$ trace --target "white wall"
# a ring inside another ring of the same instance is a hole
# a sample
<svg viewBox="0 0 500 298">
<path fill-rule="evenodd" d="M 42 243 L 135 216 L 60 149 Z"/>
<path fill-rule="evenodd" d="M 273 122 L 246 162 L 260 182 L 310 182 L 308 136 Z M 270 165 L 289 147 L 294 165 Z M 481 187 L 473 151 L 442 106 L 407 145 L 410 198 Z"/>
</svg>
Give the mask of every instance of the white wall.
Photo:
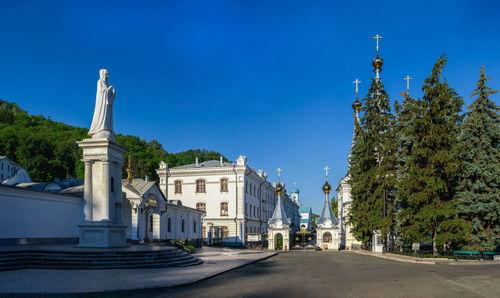
<svg viewBox="0 0 500 298">
<path fill-rule="evenodd" d="M 16 188 L 14 187 L 0 186 L 0 238 L 70 238 L 79 236 L 79 230 L 78 225 L 83 219 L 83 199 L 78 197 L 57 194 L 45 192 L 39 192 Z"/>
</svg>

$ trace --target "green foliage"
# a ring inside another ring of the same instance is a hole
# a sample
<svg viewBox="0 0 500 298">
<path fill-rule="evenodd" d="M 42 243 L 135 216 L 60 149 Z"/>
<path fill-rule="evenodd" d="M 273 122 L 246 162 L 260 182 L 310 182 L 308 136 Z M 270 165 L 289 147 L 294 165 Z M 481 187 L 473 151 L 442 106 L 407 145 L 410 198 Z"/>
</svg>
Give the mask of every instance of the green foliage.
<svg viewBox="0 0 500 298">
<path fill-rule="evenodd" d="M 500 134 L 499 106 L 489 99 L 490 95 L 498 92 L 485 85 L 490 79 L 486 78 L 484 66 L 480 71 L 480 76 L 477 86 L 472 95 L 477 97 L 468 108 L 469 111 L 461 127 L 460 140 L 460 153 L 464 164 L 458 190 L 459 213 L 469 224 L 472 232 L 469 241 L 469 249 L 487 251 L 500 250 L 500 192 L 499 188 L 500 180 L 500 150 L 499 146 Z"/>
<path fill-rule="evenodd" d="M 397 186 L 400 211 L 398 215 L 399 225 L 399 231 L 403 241 L 427 242 L 432 239 L 434 252 L 437 253 L 437 246 L 444 245 L 458 245 L 464 240 L 466 229 L 463 220 L 458 218 L 455 190 L 461 165 L 459 154 L 458 140 L 459 124 L 461 119 L 460 112 L 463 101 L 447 83 L 440 78 L 447 60 L 442 56 L 435 64 L 430 77 L 426 79 L 423 87 L 424 95 L 423 100 L 414 100 L 407 97 L 399 114 L 398 134 L 400 138 L 399 143 L 398 164 L 399 174 Z"/>
<path fill-rule="evenodd" d="M 338 212 L 339 211 L 338 208 L 338 199 L 334 197 L 333 197 L 330 202 L 331 204 L 334 215 L 338 218 L 339 217 Z"/>
<path fill-rule="evenodd" d="M 21 109 L 15 104 L 0 100 L 0 155 L 4 155 L 23 166 L 28 172 L 34 181 L 51 181 L 55 178 L 64 178 L 70 176 L 83 178 L 84 172 L 81 149 L 75 143 L 87 137 L 88 130 L 53 121 L 42 116 L 34 116 Z M 125 155 L 126 159 L 130 154 L 133 165 L 135 178 L 148 176 L 152 179 L 158 181 L 156 170 L 160 161 L 164 160 L 172 167 L 193 163 L 197 156 L 201 162 L 211 159 L 219 159 L 220 153 L 206 150 L 192 150 L 171 154 L 167 152 L 159 142 L 155 140 L 148 142 L 135 136 L 117 134 L 114 139 L 128 150 Z"/>
<path fill-rule="evenodd" d="M 389 97 L 385 91 L 382 82 L 378 79 L 373 79 L 367 95 L 363 100 L 363 114 L 360 124 L 356 124 L 354 143 L 350 157 L 349 171 L 351 178 L 349 182 L 352 188 L 351 193 L 353 201 L 349 222 L 353 225 L 353 232 L 356 238 L 364 243 L 370 241 L 373 230 L 381 230 L 384 236 L 391 234 L 395 224 L 394 213 L 395 157 L 396 145 L 394 127 L 394 119 L 389 104 Z"/>
</svg>

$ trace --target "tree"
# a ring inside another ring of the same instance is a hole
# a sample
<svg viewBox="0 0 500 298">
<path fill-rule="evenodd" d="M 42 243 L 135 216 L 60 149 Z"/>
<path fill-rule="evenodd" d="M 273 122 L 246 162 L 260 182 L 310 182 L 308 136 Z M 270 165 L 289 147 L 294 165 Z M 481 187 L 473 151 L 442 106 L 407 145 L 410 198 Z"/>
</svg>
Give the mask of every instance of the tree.
<svg viewBox="0 0 500 298">
<path fill-rule="evenodd" d="M 349 221 L 353 226 L 352 230 L 356 238 L 364 243 L 368 242 L 371 238 L 374 230 L 381 230 L 384 237 L 384 243 L 386 243 L 387 236 L 391 234 L 394 227 L 394 196 L 395 174 L 395 152 L 396 148 L 394 127 L 394 118 L 391 112 L 388 96 L 380 79 L 374 78 L 367 95 L 363 100 L 364 106 L 360 125 L 356 127 L 356 134 L 349 162 L 350 162 L 349 172 L 350 176 L 351 193 L 353 200 Z"/>
<path fill-rule="evenodd" d="M 473 91 L 472 95 L 477 97 L 469 107 L 461 128 L 460 140 L 461 148 L 461 158 L 464 163 L 460 183 L 458 187 L 458 199 L 460 215 L 469 223 L 471 230 L 469 245 L 471 249 L 489 251 L 500 249 L 500 150 L 499 146 L 500 134 L 500 119 L 498 114 L 499 108 L 488 96 L 498 92 L 485 85 L 490 79 L 486 77 L 484 67 L 481 67 L 477 88 Z"/>
<path fill-rule="evenodd" d="M 460 244 L 465 236 L 465 228 L 464 221 L 458 218 L 455 191 L 457 184 L 461 163 L 458 151 L 458 135 L 461 116 L 459 115 L 463 101 L 441 76 L 447 60 L 442 55 L 435 64 L 429 78 L 425 80 L 423 88 L 424 93 L 423 102 L 416 102 L 416 106 L 423 104 L 423 113 L 421 117 L 418 111 L 422 112 L 419 108 L 414 108 L 417 112 L 412 114 L 416 118 L 410 121 L 409 135 L 405 135 L 411 143 L 411 151 L 405 158 L 405 163 L 403 167 L 406 172 L 399 183 L 400 196 L 405 196 L 403 209 L 399 215 L 401 225 L 400 232 L 403 238 L 409 241 L 422 242 L 432 241 L 434 256 L 438 251 L 438 246 Z"/>
<path fill-rule="evenodd" d="M 334 197 L 330 200 L 330 203 L 334 214 L 336 218 L 337 217 L 338 219 L 339 215 L 338 202 L 338 198 Z"/>
</svg>

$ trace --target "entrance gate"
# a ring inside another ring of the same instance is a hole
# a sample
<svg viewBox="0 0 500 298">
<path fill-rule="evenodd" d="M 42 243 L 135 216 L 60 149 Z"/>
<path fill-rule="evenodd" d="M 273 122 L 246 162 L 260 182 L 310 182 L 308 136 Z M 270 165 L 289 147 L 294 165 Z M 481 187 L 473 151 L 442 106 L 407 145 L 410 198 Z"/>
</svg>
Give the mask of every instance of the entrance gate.
<svg viewBox="0 0 500 298">
<path fill-rule="evenodd" d="M 314 250 L 316 246 L 316 234 L 312 232 L 310 232 L 306 230 L 303 230 L 296 233 L 292 236 L 292 242 L 291 249 L 298 250 L 303 250 L 310 249 Z"/>
</svg>

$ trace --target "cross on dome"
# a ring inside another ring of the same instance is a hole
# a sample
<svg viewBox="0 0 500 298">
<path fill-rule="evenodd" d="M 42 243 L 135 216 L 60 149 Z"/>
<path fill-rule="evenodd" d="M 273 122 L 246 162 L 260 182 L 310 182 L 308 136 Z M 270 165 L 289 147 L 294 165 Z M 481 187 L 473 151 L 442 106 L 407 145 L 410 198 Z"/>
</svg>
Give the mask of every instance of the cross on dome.
<svg viewBox="0 0 500 298">
<path fill-rule="evenodd" d="M 361 81 L 359 81 L 356 77 L 355 81 L 351 82 L 355 84 L 355 88 L 356 96 L 357 96 L 359 92 L 359 88 L 357 87 L 359 87 L 359 83 L 363 82 Z"/>
<path fill-rule="evenodd" d="M 379 39 L 380 39 L 384 38 L 378 34 L 376 36 L 372 37 L 372 38 L 376 40 L 376 49 L 378 55 L 379 49 Z"/>
<path fill-rule="evenodd" d="M 410 80 L 414 79 L 412 78 L 408 75 L 404 78 L 402 79 L 406 80 L 406 85 L 407 93 L 409 93 L 410 87 Z"/>
</svg>

